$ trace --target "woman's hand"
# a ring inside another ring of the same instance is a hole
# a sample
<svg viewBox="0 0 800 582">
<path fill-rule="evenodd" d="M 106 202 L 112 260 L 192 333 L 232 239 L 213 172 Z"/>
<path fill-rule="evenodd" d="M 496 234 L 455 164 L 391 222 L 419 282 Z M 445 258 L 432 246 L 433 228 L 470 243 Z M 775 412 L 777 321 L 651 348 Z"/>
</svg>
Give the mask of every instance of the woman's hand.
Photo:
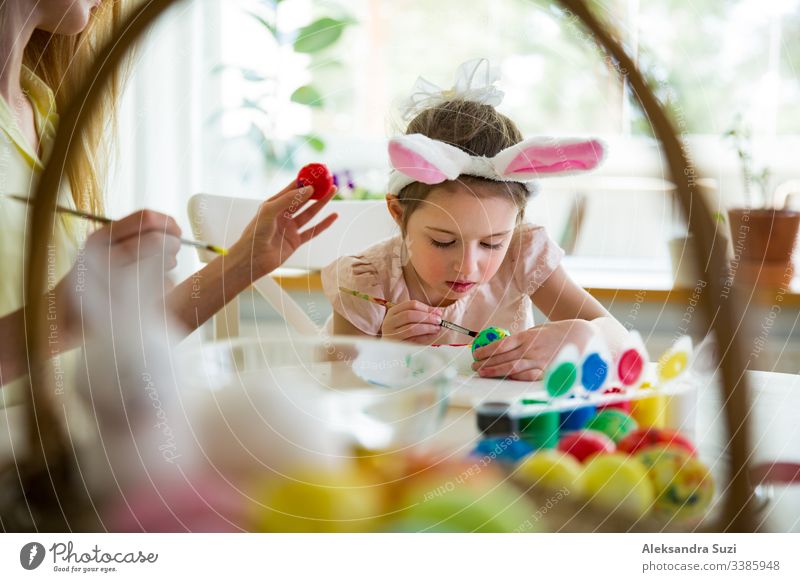
<svg viewBox="0 0 800 582">
<path fill-rule="evenodd" d="M 87 324 L 81 319 L 86 315 L 97 317 L 107 317 L 112 298 L 119 298 L 121 293 L 133 293 L 136 310 L 141 308 L 141 302 L 147 298 L 160 299 L 171 284 L 164 275 L 177 265 L 177 254 L 181 247 L 180 238 L 181 230 L 173 218 L 151 210 L 142 210 L 102 227 L 90 235 L 84 248 L 80 251 L 75 264 L 69 272 L 56 286 L 51 296 L 45 298 L 51 330 L 51 351 L 59 352 L 70 348 L 77 344 Z M 127 289 L 132 283 L 138 288 Z"/>
<path fill-rule="evenodd" d="M 196 329 L 252 284 L 283 264 L 286 259 L 302 245 L 326 230 L 337 218 L 336 214 L 330 215 L 312 227 L 302 230 L 324 207 L 336 193 L 334 188 L 328 195 L 304 208 L 313 193 L 313 187 L 297 188 L 294 181 L 278 194 L 261 204 L 256 215 L 244 230 L 240 238 L 232 245 L 228 256 L 217 257 L 202 269 L 182 282 L 169 294 L 168 305 L 179 322 L 189 331 Z"/>
<path fill-rule="evenodd" d="M 90 235 L 87 241 L 85 251 L 108 259 L 108 263 L 111 268 L 127 266 L 133 263 L 160 258 L 165 272 L 172 270 L 177 264 L 177 255 L 181 246 L 180 240 L 181 230 L 174 219 L 167 215 L 149 210 L 141 210 L 104 226 Z"/>
<path fill-rule="evenodd" d="M 415 343 L 430 344 L 441 334 L 442 330 L 440 326 L 442 319 L 442 309 L 432 307 L 415 300 L 408 300 L 398 304 L 388 310 L 381 327 L 382 338 L 401 341 L 410 341 Z"/>
<path fill-rule="evenodd" d="M 546 368 L 566 344 L 573 343 L 582 349 L 595 332 L 591 322 L 584 320 L 574 319 L 546 323 L 507 337 L 475 350 L 473 355 L 476 360 L 471 367 L 481 376 L 491 378 L 502 377 L 515 380 L 532 381 L 542 380 Z"/>
<path fill-rule="evenodd" d="M 326 197 L 315 201 L 307 208 L 299 213 L 314 192 L 312 186 L 298 188 L 293 180 L 286 188 L 260 205 L 258 213 L 245 229 L 241 237 L 230 249 L 230 259 L 249 270 L 250 283 L 255 281 L 277 268 L 302 245 L 325 231 L 337 218 L 336 214 L 330 215 L 314 226 L 305 230 L 300 230 L 311 221 L 336 194 L 335 187 Z"/>
</svg>

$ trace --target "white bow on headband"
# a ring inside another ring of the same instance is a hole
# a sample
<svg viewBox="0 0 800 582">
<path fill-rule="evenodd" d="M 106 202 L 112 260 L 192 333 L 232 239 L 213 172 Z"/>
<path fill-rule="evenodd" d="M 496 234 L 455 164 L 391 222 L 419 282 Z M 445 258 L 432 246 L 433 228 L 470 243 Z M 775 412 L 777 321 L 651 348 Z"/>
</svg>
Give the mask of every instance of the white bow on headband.
<svg viewBox="0 0 800 582">
<path fill-rule="evenodd" d="M 408 122 L 418 111 L 435 106 L 452 99 L 461 99 L 485 104 L 497 107 L 502 101 L 505 94 L 493 85 L 500 79 L 500 72 L 492 69 L 488 60 L 484 58 L 479 58 L 462 63 L 456 71 L 455 82 L 452 88 L 445 90 L 419 76 L 415 83 L 410 96 L 403 105 L 403 118 Z"/>
<path fill-rule="evenodd" d="M 420 182 L 431 185 L 455 179 L 462 175 L 469 175 L 496 181 L 525 183 L 532 194 L 535 178 L 569 175 L 594 170 L 605 158 L 605 148 L 602 142 L 596 139 L 588 139 L 540 137 L 530 138 L 503 150 L 491 158 L 482 156 L 472 156 L 455 146 L 429 138 L 421 134 L 410 134 L 391 139 L 389 143 L 389 156 L 393 170 L 389 177 L 388 193 L 396 195 L 406 186 L 414 182 Z"/>
</svg>

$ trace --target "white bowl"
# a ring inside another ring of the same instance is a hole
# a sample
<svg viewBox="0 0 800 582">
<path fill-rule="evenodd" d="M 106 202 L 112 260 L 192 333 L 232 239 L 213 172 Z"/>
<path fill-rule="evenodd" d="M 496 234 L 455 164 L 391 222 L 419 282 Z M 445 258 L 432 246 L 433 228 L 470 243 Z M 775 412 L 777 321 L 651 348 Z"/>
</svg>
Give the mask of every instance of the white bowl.
<svg viewBox="0 0 800 582">
<path fill-rule="evenodd" d="M 213 457 L 224 463 L 238 450 L 246 465 L 248 456 L 269 466 L 305 462 L 319 463 L 345 453 L 355 444 L 370 449 L 393 450 L 421 444 L 438 430 L 447 407 L 449 394 L 456 372 L 443 356 L 419 346 L 380 340 L 335 338 L 329 341 L 294 340 L 266 341 L 251 338 L 207 344 L 185 353 L 183 379 L 190 393 L 204 395 L 207 412 L 203 431 L 207 447 L 214 450 Z"/>
</svg>

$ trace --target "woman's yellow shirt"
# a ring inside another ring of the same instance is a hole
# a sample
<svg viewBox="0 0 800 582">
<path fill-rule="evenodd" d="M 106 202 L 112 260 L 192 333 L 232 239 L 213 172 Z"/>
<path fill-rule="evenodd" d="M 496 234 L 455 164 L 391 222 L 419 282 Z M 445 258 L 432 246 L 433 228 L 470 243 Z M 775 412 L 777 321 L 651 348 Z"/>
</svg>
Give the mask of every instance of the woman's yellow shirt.
<svg viewBox="0 0 800 582">
<path fill-rule="evenodd" d="M 22 67 L 21 86 L 33 106 L 36 129 L 40 142 L 41 157 L 21 132 L 15 108 L 0 97 L 0 317 L 22 308 L 24 295 L 23 276 L 26 264 L 30 209 L 28 205 L 1 195 L 16 194 L 28 197 L 33 196 L 39 176 L 53 144 L 58 124 L 54 95 L 48 86 L 28 68 Z M 58 216 L 54 222 L 54 229 L 48 267 L 49 285 L 53 285 L 67 273 L 74 263 L 85 236 L 85 226 L 79 220 Z M 18 402 L 20 381 L 16 381 L 0 389 L 0 408 Z M 66 181 L 62 188 L 59 204 L 75 207 Z"/>
</svg>

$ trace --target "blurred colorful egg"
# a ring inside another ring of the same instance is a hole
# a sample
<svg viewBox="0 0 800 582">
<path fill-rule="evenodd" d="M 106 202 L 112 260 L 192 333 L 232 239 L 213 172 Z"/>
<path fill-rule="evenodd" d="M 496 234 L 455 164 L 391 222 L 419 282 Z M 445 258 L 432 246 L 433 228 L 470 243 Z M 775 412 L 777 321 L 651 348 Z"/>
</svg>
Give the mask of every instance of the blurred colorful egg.
<svg viewBox="0 0 800 582">
<path fill-rule="evenodd" d="M 357 445 L 351 449 L 355 466 L 357 470 L 370 478 L 380 483 L 394 482 L 403 477 L 407 474 L 411 465 L 418 462 L 416 458 L 400 450 L 394 449 L 372 449 Z"/>
<path fill-rule="evenodd" d="M 587 424 L 587 429 L 598 431 L 605 434 L 612 440 L 617 443 L 630 433 L 638 428 L 636 421 L 629 415 L 617 409 L 606 409 L 598 412 Z"/>
<path fill-rule="evenodd" d="M 642 449 L 635 457 L 647 468 L 648 476 L 653 485 L 655 494 L 655 509 L 675 518 L 694 518 L 703 516 L 712 503 L 714 495 L 714 482 L 709 470 L 697 457 L 693 456 L 683 448 L 675 445 L 656 445 Z"/>
<path fill-rule="evenodd" d="M 566 490 L 567 494 L 583 495 L 585 488 L 583 481 L 583 466 L 571 455 L 557 450 L 547 450 L 537 452 L 522 460 L 513 474 L 522 482 L 529 485 L 538 485 L 554 491 L 559 490 Z"/>
<path fill-rule="evenodd" d="M 508 330 L 498 327 L 489 327 L 481 331 L 473 340 L 471 350 L 473 353 L 478 349 L 500 340 L 512 334 Z"/>
<path fill-rule="evenodd" d="M 491 466 L 481 467 L 480 476 L 473 459 L 448 456 L 413 450 L 409 451 L 394 450 L 390 451 L 370 450 L 358 446 L 354 451 L 356 455 L 356 463 L 367 480 L 376 484 L 376 491 L 380 494 L 386 516 L 391 515 L 404 508 L 397 504 L 410 488 L 423 480 L 427 482 L 434 480 L 446 481 L 451 479 L 454 474 L 463 481 L 465 475 L 471 478 L 493 477 L 496 473 Z M 414 524 L 406 524 L 410 527 Z M 401 529 L 394 531 L 406 531 Z"/>
<path fill-rule="evenodd" d="M 642 515 L 649 511 L 654 501 L 654 489 L 645 466 L 635 458 L 618 453 L 613 454 L 593 456 L 585 465 L 583 473 L 583 479 L 590 502 L 600 504 L 612 511 L 620 511 L 637 516 Z"/>
<path fill-rule="evenodd" d="M 583 462 L 590 457 L 597 454 L 606 453 L 613 453 L 616 447 L 613 441 L 604 433 L 593 430 L 584 429 L 562 435 L 558 444 L 558 449 L 575 457 L 579 462 Z"/>
<path fill-rule="evenodd" d="M 306 472 L 296 474 L 291 477 L 272 477 L 251 493 L 260 502 L 252 521 L 257 531 L 294 533 L 359 532 L 375 531 L 379 520 L 384 513 L 380 489 L 381 485 L 365 478 L 363 474 L 354 470 Z"/>
<path fill-rule="evenodd" d="M 655 445 L 672 445 L 683 449 L 693 456 L 696 456 L 696 449 L 689 439 L 677 432 L 669 429 L 649 428 L 640 428 L 630 433 L 618 443 L 617 447 L 618 451 L 630 454 L 635 454 L 645 448 Z"/>
<path fill-rule="evenodd" d="M 507 533 L 518 531 L 529 516 L 534 515 L 536 508 L 530 500 L 499 473 L 482 467 L 480 474 L 470 474 L 464 471 L 432 478 L 415 479 L 404 495 L 400 498 L 395 518 L 385 529 L 389 531 L 480 532 L 485 533 Z M 533 522 L 527 530 L 538 529 Z"/>
</svg>

